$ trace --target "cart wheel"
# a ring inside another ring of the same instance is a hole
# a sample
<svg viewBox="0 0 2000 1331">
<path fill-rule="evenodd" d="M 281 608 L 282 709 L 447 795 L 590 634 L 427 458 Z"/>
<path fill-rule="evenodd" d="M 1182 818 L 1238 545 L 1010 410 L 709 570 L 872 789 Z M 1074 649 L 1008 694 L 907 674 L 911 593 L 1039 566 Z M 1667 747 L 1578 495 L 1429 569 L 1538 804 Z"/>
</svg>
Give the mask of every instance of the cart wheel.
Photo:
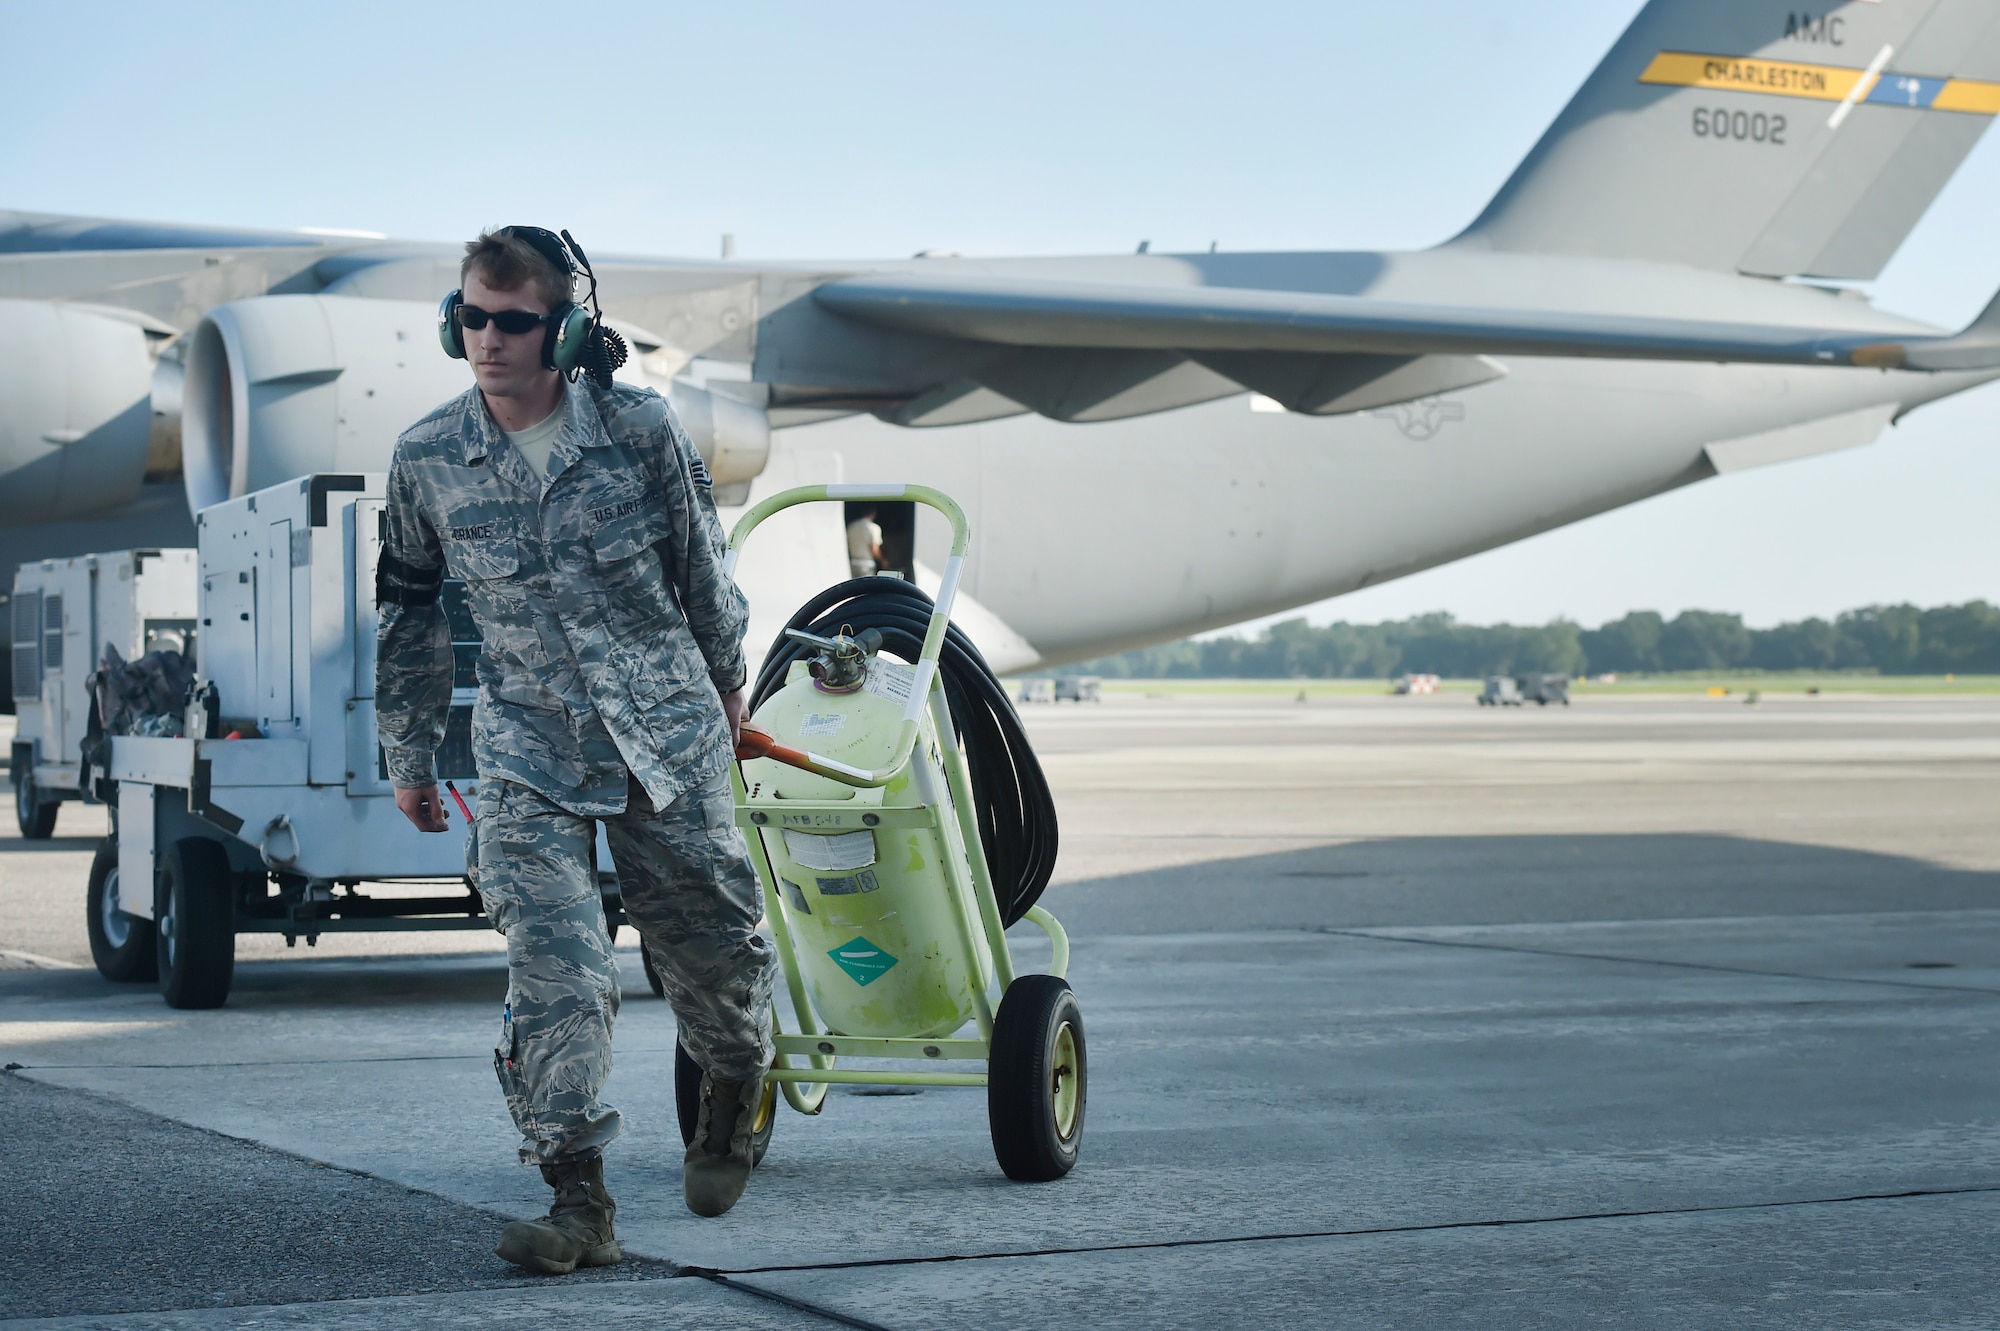
<svg viewBox="0 0 2000 1331">
<path fill-rule="evenodd" d="M 149 982 L 158 978 L 155 930 L 152 922 L 123 912 L 116 837 L 105 837 L 95 855 L 89 876 L 86 903 L 88 936 L 93 960 L 102 977 L 115 982 Z"/>
<path fill-rule="evenodd" d="M 17 822 L 22 837 L 31 840 L 49 839 L 52 835 L 59 810 L 59 801 L 44 800 L 31 771 L 17 770 L 15 774 L 15 795 Z"/>
<path fill-rule="evenodd" d="M 158 979 L 168 1006 L 185 1009 L 218 1007 L 225 1002 L 234 976 L 234 908 L 232 875 L 223 847 L 199 837 L 176 841 L 168 850 L 157 889 L 156 921 Z"/>
<path fill-rule="evenodd" d="M 699 1119 L 700 1091 L 703 1072 L 700 1066 L 676 1040 L 675 1085 L 677 1115 L 684 1146 L 692 1144 Z M 777 1082 L 766 1080 L 753 1117 L 752 1144 L 753 1167 L 761 1163 L 770 1146 L 776 1119 Z"/>
<path fill-rule="evenodd" d="M 1006 991 L 995 1019 L 988 1061 L 989 1120 L 995 1154 L 1005 1174 L 1018 1181 L 1050 1181 L 1065 1176 L 1076 1164 L 1085 1117 L 1087 1090 L 1086 1040 L 1079 1007 L 1066 979 L 1034 973 L 1017 977 Z"/>
</svg>

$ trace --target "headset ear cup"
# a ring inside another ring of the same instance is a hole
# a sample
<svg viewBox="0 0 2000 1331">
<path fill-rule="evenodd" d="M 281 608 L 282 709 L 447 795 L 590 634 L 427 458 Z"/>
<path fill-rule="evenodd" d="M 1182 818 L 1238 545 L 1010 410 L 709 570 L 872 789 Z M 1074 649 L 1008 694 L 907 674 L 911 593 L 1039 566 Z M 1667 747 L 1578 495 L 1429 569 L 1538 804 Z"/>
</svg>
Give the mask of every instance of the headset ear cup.
<svg viewBox="0 0 2000 1331">
<path fill-rule="evenodd" d="M 462 289 L 455 289 L 449 293 L 440 306 L 438 314 L 438 337 L 443 350 L 450 358 L 462 360 L 466 359 L 462 330 L 457 318 L 457 313 L 462 301 Z"/>
<path fill-rule="evenodd" d="M 545 346 L 544 365 L 567 375 L 576 369 L 584 356 L 595 321 L 588 310 L 573 303 L 566 302 L 554 312 Z"/>
</svg>

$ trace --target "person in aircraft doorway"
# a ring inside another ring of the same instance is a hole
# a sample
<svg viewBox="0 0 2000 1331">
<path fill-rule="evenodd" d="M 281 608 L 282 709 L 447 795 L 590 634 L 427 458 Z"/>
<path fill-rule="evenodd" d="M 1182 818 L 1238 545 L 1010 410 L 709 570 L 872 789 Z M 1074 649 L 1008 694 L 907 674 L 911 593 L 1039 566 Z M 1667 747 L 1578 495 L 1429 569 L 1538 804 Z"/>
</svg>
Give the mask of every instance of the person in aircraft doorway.
<svg viewBox="0 0 2000 1331">
<path fill-rule="evenodd" d="M 620 992 L 591 852 L 601 822 L 616 863 L 626 911 L 667 989 L 685 1049 L 704 1068 L 698 1128 L 684 1161 L 685 1204 L 698 1215 L 721 1215 L 739 1199 L 751 1171 L 752 1116 L 773 1051 L 768 1019 L 774 970 L 772 946 L 757 934 L 762 894 L 734 816 L 728 768 L 744 711 L 746 601 L 723 568 L 725 546 L 703 461 L 660 395 L 611 380 L 624 345 L 573 298 L 578 272 L 596 282 L 575 242 L 538 228 L 506 227 L 472 240 L 439 322 L 446 351 L 469 360 L 476 385 L 402 433 L 393 454 L 378 575 L 377 722 L 399 808 L 424 832 L 446 830 L 433 767 L 453 684 L 452 638 L 439 597 L 444 576 L 462 578 L 482 641 L 472 739 L 479 780 L 467 867 L 492 922 L 508 939 L 509 987 L 494 1064 L 526 1163 L 538 1165 L 555 1198 L 547 1217 L 506 1224 L 497 1253 L 526 1269 L 554 1273 L 620 1261 L 602 1154 L 621 1129 L 620 1113 L 602 1100 Z"/>
<path fill-rule="evenodd" d="M 845 526 L 851 577 L 866 577 L 874 575 L 883 563 L 882 547 L 883 531 L 877 520 L 877 510 L 871 506 L 858 511 L 855 518 Z"/>
</svg>

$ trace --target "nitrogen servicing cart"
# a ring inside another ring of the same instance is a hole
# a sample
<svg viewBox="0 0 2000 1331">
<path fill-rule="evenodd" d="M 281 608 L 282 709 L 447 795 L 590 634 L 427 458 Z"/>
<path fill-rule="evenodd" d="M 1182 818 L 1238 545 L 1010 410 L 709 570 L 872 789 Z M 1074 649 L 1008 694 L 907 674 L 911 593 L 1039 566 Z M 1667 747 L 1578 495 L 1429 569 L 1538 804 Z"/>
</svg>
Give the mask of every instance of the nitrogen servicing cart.
<svg viewBox="0 0 2000 1331">
<path fill-rule="evenodd" d="M 1054 863 L 1054 804 L 1003 687 L 949 617 L 970 540 L 965 515 L 944 493 L 922 486 L 833 484 L 795 488 L 765 499 L 742 517 L 730 539 L 730 567 L 756 527 L 784 508 L 817 501 L 915 501 L 939 511 L 952 525 L 951 548 L 935 604 L 909 583 L 889 577 L 858 578 L 819 595 L 797 614 L 761 669 L 734 779 L 738 817 L 761 880 L 796 1028 L 779 1030 L 770 1081 L 801 1114 L 818 1114 L 833 1083 L 986 1087 L 994 1154 L 1010 1178 L 1035 1181 L 1066 1175 L 1077 1159 L 1086 1105 L 1087 1059 L 1083 1020 L 1067 979 L 1068 941 L 1058 921 L 1034 903 Z M 1050 974 L 1018 974 L 1005 929 L 1017 919 L 1037 925 L 1052 943 Z M 756 1123 L 759 1155 L 769 1139 L 776 1094 L 769 1088 Z M 687 1106 L 700 1072 L 682 1050 L 677 1088 Z"/>
</svg>

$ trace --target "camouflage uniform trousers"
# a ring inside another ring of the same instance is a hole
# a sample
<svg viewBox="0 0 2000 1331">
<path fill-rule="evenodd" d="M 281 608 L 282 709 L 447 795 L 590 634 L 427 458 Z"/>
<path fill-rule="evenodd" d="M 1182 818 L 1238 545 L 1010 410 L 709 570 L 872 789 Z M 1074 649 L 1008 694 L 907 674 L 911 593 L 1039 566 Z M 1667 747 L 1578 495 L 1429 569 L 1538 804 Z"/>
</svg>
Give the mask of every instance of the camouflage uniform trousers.
<svg viewBox="0 0 2000 1331">
<path fill-rule="evenodd" d="M 480 785 L 473 877 L 490 919 L 508 941 L 509 991 L 494 1063 L 507 1105 L 522 1136 L 521 1159 L 532 1164 L 597 1155 L 620 1131 L 620 1113 L 599 1098 L 612 1064 L 612 1028 L 621 1000 L 614 959 L 592 861 L 596 820 L 569 813 L 525 785 L 489 779 Z M 629 920 L 638 928 L 676 1014 L 682 1041 L 699 1064 L 725 1080 L 759 1075 L 772 1061 L 769 1014 L 775 970 L 772 948 L 755 930 L 763 912 L 761 890 L 734 817 L 727 771 L 691 788 L 658 813 L 635 781 L 630 784 L 627 811 L 603 819 Z"/>
</svg>

